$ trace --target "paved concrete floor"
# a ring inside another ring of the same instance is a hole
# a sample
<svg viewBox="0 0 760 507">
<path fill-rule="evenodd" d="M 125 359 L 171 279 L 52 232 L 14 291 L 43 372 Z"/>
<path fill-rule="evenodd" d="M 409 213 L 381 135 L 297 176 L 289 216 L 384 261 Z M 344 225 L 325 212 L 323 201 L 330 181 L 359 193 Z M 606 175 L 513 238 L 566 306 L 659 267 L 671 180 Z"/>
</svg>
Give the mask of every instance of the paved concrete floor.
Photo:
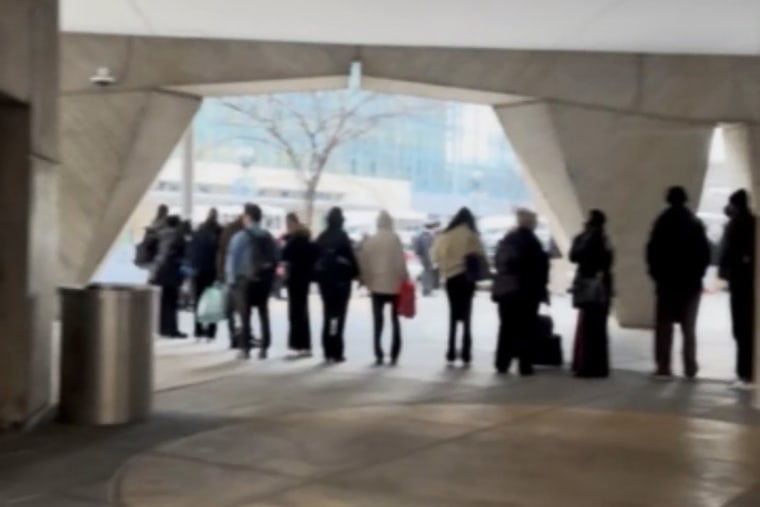
<svg viewBox="0 0 760 507">
<path fill-rule="evenodd" d="M 655 383 L 636 370 L 648 365 L 649 341 L 646 335 L 615 333 L 613 353 L 618 370 L 609 381 L 582 381 L 550 369 L 532 379 L 494 377 L 490 368 L 495 318 L 485 299 L 476 328 L 476 357 L 472 369 L 444 368 L 445 304 L 439 299 L 421 302 L 421 319 L 405 323 L 407 339 L 402 363 L 396 368 L 372 368 L 368 334 L 368 301 L 356 299 L 349 336 L 348 364 L 325 368 L 318 360 L 286 361 L 281 340 L 269 361 L 236 362 L 222 346 L 168 341 L 159 344 L 156 416 L 146 424 L 120 428 L 82 428 L 51 425 L 32 434 L 0 437 L 0 505 L 82 507 L 113 505 L 138 506 L 411 506 L 415 505 L 550 506 L 717 506 L 746 507 L 760 505 L 760 413 L 751 407 L 751 394 L 730 392 L 723 381 Z M 703 334 L 703 371 L 730 374 L 730 340 L 707 329 Z M 573 317 L 556 302 L 554 310 L 560 328 Z M 275 318 L 275 337 L 283 337 L 284 322 Z M 721 301 L 708 311 L 715 326 Z"/>
</svg>

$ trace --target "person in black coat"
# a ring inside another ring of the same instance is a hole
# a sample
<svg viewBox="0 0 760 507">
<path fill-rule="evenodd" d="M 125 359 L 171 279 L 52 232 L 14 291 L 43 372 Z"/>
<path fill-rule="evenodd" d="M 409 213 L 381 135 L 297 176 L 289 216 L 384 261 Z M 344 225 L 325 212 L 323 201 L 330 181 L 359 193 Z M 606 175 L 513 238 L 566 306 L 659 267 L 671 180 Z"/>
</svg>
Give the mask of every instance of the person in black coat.
<svg viewBox="0 0 760 507">
<path fill-rule="evenodd" d="M 282 260 L 285 267 L 285 280 L 288 296 L 288 314 L 290 327 L 288 343 L 291 350 L 299 357 L 311 357 L 311 332 L 308 299 L 310 286 L 313 278 L 317 254 L 316 245 L 312 242 L 310 231 L 301 224 L 296 213 L 289 213 L 286 218 L 287 230 L 282 256 Z"/>
<path fill-rule="evenodd" d="M 753 379 L 754 351 L 754 328 L 755 322 L 754 309 L 755 257 L 755 218 L 749 206 L 749 196 L 745 190 L 739 190 L 731 196 L 726 210 L 729 220 L 725 228 L 720 259 L 720 276 L 728 282 L 730 293 L 730 304 L 733 332 L 737 347 L 736 370 L 739 386 L 752 383 Z"/>
<path fill-rule="evenodd" d="M 592 210 L 583 232 L 574 239 L 570 254 L 570 261 L 578 265 L 573 286 L 575 304 L 579 311 L 572 366 L 576 375 L 580 377 L 605 377 L 609 376 L 608 323 L 611 299 L 613 292 L 613 279 L 612 275 L 613 253 L 605 231 L 606 215 L 599 210 Z"/>
<path fill-rule="evenodd" d="M 520 374 L 524 376 L 533 375 L 532 340 L 538 328 L 538 314 L 541 301 L 548 301 L 549 261 L 548 256 L 535 233 L 537 218 L 535 214 L 526 210 L 518 210 L 518 226 L 504 237 L 498 245 L 494 262 L 496 273 L 492 287 L 492 299 L 497 303 L 500 321 L 497 346 L 495 357 L 495 367 L 498 373 L 503 374 L 508 373 L 513 358 L 518 358 Z"/>
<path fill-rule="evenodd" d="M 345 361 L 343 336 L 353 281 L 359 276 L 358 262 L 350 239 L 343 227 L 344 219 L 342 210 L 337 207 L 331 209 L 327 216 L 327 229 L 321 233 L 316 242 L 317 248 L 317 261 L 315 265 L 315 277 L 318 283 L 323 303 L 324 317 L 322 336 L 324 354 L 326 362 L 341 362 Z"/>
<path fill-rule="evenodd" d="M 684 188 L 675 186 L 667 191 L 668 208 L 657 219 L 652 230 L 646 254 L 649 273 L 656 286 L 656 305 L 655 358 L 656 366 L 655 377 L 664 379 L 672 377 L 671 364 L 673 325 L 680 324 L 684 338 L 683 350 L 684 372 L 687 378 L 694 378 L 699 371 L 696 356 L 696 323 L 703 285 L 703 280 L 710 262 L 710 246 L 704 226 L 687 206 L 688 197 Z"/>
<path fill-rule="evenodd" d="M 180 288 L 183 282 L 182 266 L 186 256 L 186 244 L 179 216 L 172 215 L 167 217 L 163 226 L 157 233 L 158 241 L 158 252 L 152 269 L 150 281 L 161 288 L 159 319 L 159 332 L 161 336 L 172 338 L 187 338 L 186 334 L 180 332 L 178 324 L 178 311 Z"/>
<path fill-rule="evenodd" d="M 199 322 L 197 318 L 198 304 L 204 292 L 216 282 L 217 276 L 216 258 L 219 247 L 221 228 L 219 223 L 217 210 L 212 208 L 206 220 L 191 237 L 188 256 L 192 274 L 192 284 L 194 304 L 194 311 L 196 316 L 195 329 L 195 338 L 206 338 L 210 340 L 215 339 L 217 328 L 216 324 L 205 325 Z"/>
</svg>

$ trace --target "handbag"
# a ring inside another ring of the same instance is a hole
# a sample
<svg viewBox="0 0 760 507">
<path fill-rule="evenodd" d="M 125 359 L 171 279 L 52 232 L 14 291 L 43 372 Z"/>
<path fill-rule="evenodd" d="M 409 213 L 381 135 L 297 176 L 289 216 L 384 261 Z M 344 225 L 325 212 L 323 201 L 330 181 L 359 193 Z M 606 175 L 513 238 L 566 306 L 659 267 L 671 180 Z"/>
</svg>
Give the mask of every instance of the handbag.
<svg viewBox="0 0 760 507">
<path fill-rule="evenodd" d="M 465 272 L 468 279 L 472 282 L 476 283 L 490 278 L 491 275 L 488 262 L 484 255 L 477 253 L 467 254 L 465 258 Z"/>
<path fill-rule="evenodd" d="M 401 284 L 396 302 L 398 314 L 409 319 L 414 318 L 416 314 L 416 302 L 415 285 L 410 280 L 406 280 Z"/>
<path fill-rule="evenodd" d="M 198 322 L 204 325 L 215 324 L 226 319 L 226 297 L 224 287 L 220 284 L 215 284 L 204 291 L 200 298 L 198 305 L 197 318 Z"/>
<path fill-rule="evenodd" d="M 607 288 L 604 281 L 603 273 L 599 273 L 591 277 L 578 277 L 573 284 L 573 305 L 577 308 L 594 305 L 603 305 L 607 303 L 609 296 Z"/>
</svg>

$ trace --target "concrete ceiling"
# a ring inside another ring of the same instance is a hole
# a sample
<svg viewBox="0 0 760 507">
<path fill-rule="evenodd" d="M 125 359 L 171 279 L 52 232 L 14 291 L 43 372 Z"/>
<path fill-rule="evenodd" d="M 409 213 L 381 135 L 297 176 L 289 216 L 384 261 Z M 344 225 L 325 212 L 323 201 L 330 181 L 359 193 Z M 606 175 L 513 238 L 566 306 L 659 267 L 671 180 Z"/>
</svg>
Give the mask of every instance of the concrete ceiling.
<svg viewBox="0 0 760 507">
<path fill-rule="evenodd" d="M 752 0 L 221 0 L 61 0 L 62 30 L 101 33 L 360 44 L 641 52 L 667 53 L 760 55 L 760 1 Z"/>
</svg>

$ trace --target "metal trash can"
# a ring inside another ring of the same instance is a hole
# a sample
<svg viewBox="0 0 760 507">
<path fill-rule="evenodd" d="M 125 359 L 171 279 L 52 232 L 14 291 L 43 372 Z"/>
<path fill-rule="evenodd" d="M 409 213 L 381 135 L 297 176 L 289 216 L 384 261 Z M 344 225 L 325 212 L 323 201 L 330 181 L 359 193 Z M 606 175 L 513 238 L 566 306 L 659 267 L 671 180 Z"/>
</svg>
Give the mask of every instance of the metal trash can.
<svg viewBox="0 0 760 507">
<path fill-rule="evenodd" d="M 66 422 L 96 425 L 114 425 L 146 420 L 151 413 L 153 393 L 153 343 L 156 326 L 158 290 L 154 287 L 135 285 L 91 285 L 83 288 L 61 288 L 62 353 L 59 418 Z"/>
</svg>

